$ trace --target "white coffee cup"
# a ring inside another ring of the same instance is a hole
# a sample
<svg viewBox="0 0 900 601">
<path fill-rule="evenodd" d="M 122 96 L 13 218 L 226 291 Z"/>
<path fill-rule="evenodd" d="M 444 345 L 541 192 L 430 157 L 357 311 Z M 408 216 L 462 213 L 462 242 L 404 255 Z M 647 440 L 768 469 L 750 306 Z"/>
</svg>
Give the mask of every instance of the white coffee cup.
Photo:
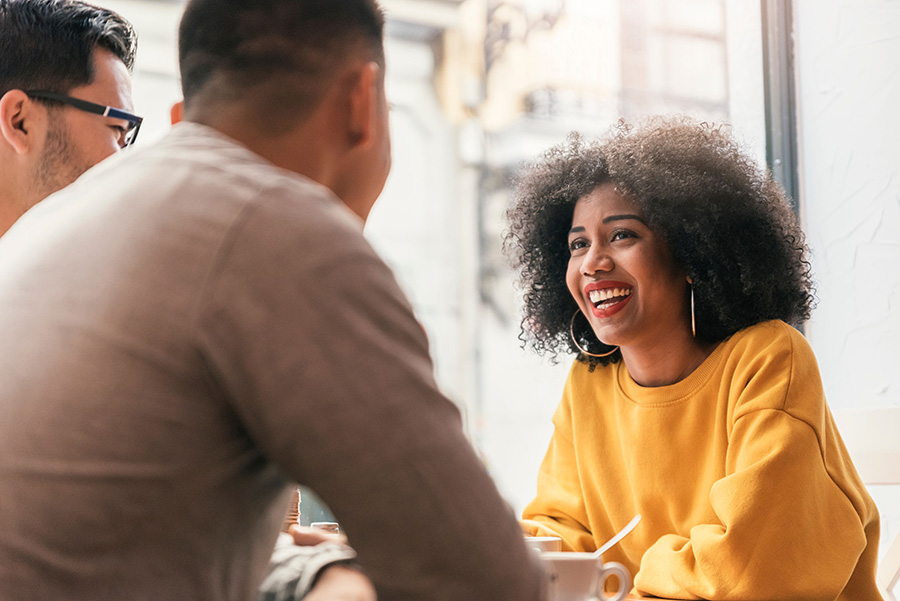
<svg viewBox="0 0 900 601">
<path fill-rule="evenodd" d="M 603 562 L 602 558 L 594 557 L 592 553 L 580 552 L 544 552 L 539 555 L 543 561 L 545 576 L 548 580 L 551 601 L 593 601 L 597 599 L 604 601 L 620 601 L 626 598 L 631 588 L 631 577 L 628 571 L 622 564 L 614 562 Z M 610 594 L 605 592 L 606 581 L 614 574 L 618 578 L 618 590 Z"/>
<path fill-rule="evenodd" d="M 542 552 L 557 552 L 561 551 L 561 538 L 554 536 L 526 536 L 525 539 L 526 545 Z"/>
</svg>

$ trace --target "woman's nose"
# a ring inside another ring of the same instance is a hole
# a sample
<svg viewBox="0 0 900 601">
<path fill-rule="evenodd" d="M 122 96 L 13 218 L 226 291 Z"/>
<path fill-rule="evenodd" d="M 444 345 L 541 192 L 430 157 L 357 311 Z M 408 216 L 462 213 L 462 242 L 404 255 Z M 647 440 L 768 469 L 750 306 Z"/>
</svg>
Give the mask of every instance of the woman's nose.
<svg viewBox="0 0 900 601">
<path fill-rule="evenodd" d="M 582 265 L 582 275 L 589 276 L 593 275 L 599 271 L 607 272 L 612 270 L 614 265 L 612 259 L 605 250 L 596 246 L 592 246 L 584 257 Z"/>
</svg>

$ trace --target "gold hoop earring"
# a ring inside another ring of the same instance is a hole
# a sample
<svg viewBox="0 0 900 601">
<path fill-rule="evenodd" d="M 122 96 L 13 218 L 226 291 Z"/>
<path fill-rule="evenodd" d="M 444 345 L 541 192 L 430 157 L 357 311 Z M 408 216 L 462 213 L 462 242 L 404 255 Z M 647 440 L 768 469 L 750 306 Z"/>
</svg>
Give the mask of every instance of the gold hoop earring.
<svg viewBox="0 0 900 601">
<path fill-rule="evenodd" d="M 694 293 L 692 281 L 691 282 L 689 278 L 690 292 L 691 321 L 692 330 L 692 334 L 696 339 L 696 325 L 695 310 Z"/>
<path fill-rule="evenodd" d="M 580 352 L 588 356 L 599 358 L 606 357 L 616 352 L 620 348 L 617 346 L 610 351 L 603 354 L 598 354 L 592 353 L 583 348 L 578 342 L 574 332 L 574 322 L 577 315 L 581 313 L 580 309 L 574 313 L 570 323 L 570 335 L 573 342 Z"/>
</svg>

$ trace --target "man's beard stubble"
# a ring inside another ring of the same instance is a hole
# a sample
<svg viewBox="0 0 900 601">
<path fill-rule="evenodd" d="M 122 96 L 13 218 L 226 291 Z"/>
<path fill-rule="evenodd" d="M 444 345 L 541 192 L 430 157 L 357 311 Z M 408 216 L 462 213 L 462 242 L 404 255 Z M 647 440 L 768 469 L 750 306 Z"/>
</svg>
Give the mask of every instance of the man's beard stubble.
<svg viewBox="0 0 900 601">
<path fill-rule="evenodd" d="M 44 149 L 36 167 L 35 174 L 33 180 L 38 202 L 53 193 L 67 186 L 73 182 L 91 166 L 84 164 L 73 147 L 69 133 L 62 115 L 57 115 L 51 121 L 52 125 L 48 132 Z"/>
</svg>

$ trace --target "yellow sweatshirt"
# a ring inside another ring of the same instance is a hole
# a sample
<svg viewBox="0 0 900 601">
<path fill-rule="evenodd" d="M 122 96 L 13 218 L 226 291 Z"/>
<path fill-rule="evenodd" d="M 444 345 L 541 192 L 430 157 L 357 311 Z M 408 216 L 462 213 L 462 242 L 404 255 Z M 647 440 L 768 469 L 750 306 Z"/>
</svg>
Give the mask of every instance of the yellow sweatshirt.
<svg viewBox="0 0 900 601">
<path fill-rule="evenodd" d="M 524 510 L 522 525 L 527 534 L 561 536 L 564 550 L 593 551 L 639 512 L 643 518 L 638 527 L 603 558 L 624 563 L 635 576 L 635 587 L 639 593 L 680 599 L 751 600 L 881 601 L 875 582 L 879 525 L 878 511 L 854 468 L 827 407 L 816 360 L 804 336 L 781 321 L 769 321 L 743 330 L 722 343 L 690 377 L 670 386 L 647 388 L 635 384 L 622 362 L 590 372 L 583 362 L 574 363 L 554 418 L 555 431 L 539 473 L 537 497 Z"/>
</svg>

